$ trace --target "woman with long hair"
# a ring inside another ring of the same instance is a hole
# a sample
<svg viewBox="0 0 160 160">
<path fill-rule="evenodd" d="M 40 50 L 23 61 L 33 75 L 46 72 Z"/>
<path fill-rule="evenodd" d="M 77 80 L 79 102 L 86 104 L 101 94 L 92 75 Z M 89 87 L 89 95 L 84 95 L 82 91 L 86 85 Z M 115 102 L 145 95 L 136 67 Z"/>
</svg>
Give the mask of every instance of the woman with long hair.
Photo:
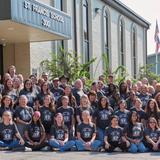
<svg viewBox="0 0 160 160">
<path fill-rule="evenodd" d="M 127 131 L 126 134 L 127 139 L 130 141 L 131 145 L 129 149 L 129 152 L 133 153 L 142 152 L 142 153 L 147 151 L 147 150 L 143 142 L 144 129 L 143 124 L 138 122 L 138 113 L 134 111 L 132 112 L 131 113 L 129 119 L 129 125 L 126 130 Z"/>
<path fill-rule="evenodd" d="M 0 111 L 0 117 L 2 117 L 3 113 L 6 111 L 10 111 L 12 114 L 12 118 L 14 116 L 14 112 L 15 112 L 13 108 L 13 102 L 12 98 L 8 95 L 6 95 L 2 97 Z"/>
<path fill-rule="evenodd" d="M 26 79 L 24 83 L 24 88 L 20 91 L 19 95 L 22 96 L 20 95 L 24 95 L 28 98 L 28 102 L 27 105 L 33 108 L 35 101 L 37 96 L 35 91 L 33 90 L 32 81 L 30 79 Z"/>
<path fill-rule="evenodd" d="M 80 99 L 80 105 L 81 106 L 77 107 L 76 112 L 76 119 L 78 124 L 80 124 L 82 121 L 82 113 L 84 110 L 88 110 L 90 114 L 91 118 L 93 114 L 93 109 L 91 107 L 90 102 L 87 95 L 82 95 Z"/>
<path fill-rule="evenodd" d="M 76 143 L 77 149 L 80 151 L 88 150 L 91 151 L 98 151 L 101 145 L 102 144 L 100 140 L 96 140 L 96 128 L 95 124 L 91 122 L 91 118 L 90 114 L 88 110 L 84 110 L 82 113 L 82 123 L 78 125 L 77 130 L 77 139 L 79 139 L 75 141 Z"/>
<path fill-rule="evenodd" d="M 70 150 L 74 145 L 75 147 L 75 142 L 71 140 L 70 142 L 69 139 L 69 135 L 67 127 L 64 124 L 64 119 L 62 114 L 61 113 L 57 113 L 55 116 L 55 121 L 54 125 L 52 125 L 50 133 L 49 145 L 54 149 L 57 149 L 61 151 L 61 152 Z"/>
<path fill-rule="evenodd" d="M 155 99 L 150 99 L 148 102 L 146 108 L 145 106 L 146 120 L 149 120 L 150 117 L 154 117 L 157 121 L 159 125 L 160 123 L 160 111 L 158 107 L 158 105 Z"/>
<path fill-rule="evenodd" d="M 61 100 L 62 100 L 62 105 L 61 107 L 57 109 L 57 113 L 61 113 L 63 115 L 64 123 L 68 129 L 69 131 L 69 139 L 73 139 L 74 135 L 75 128 L 74 126 L 75 122 L 74 115 L 74 109 L 70 106 L 69 105 L 69 100 L 68 96 L 63 96 Z"/>
<path fill-rule="evenodd" d="M 126 82 L 121 82 L 119 86 L 119 91 L 121 99 L 127 100 L 125 99 L 127 99 L 129 95 L 128 91 L 128 87 Z"/>
<path fill-rule="evenodd" d="M 99 141 L 100 140 L 103 143 L 104 142 L 105 128 L 109 126 L 110 122 L 111 115 L 113 114 L 113 110 L 109 105 L 109 101 L 107 97 L 103 96 L 99 99 L 98 103 L 98 107 L 95 112 L 93 118 L 94 116 L 94 120 L 96 123 L 98 133 L 97 137 Z"/>
<path fill-rule="evenodd" d="M 44 147 L 47 146 L 47 142 L 45 142 L 46 137 L 45 130 L 41 122 L 40 117 L 41 115 L 39 111 L 35 111 L 32 117 L 32 121 L 26 128 L 25 133 L 25 137 L 26 141 L 25 146 L 30 148 L 34 151 L 36 151 L 40 150 Z"/>
<path fill-rule="evenodd" d="M 150 151 L 160 151 L 160 130 L 158 126 L 157 120 L 153 117 L 150 117 L 148 123 L 147 127 L 144 132 L 145 138 L 145 144 L 147 148 L 149 148 Z"/>
<path fill-rule="evenodd" d="M 63 96 L 67 96 L 69 100 L 69 106 L 74 108 L 75 110 L 77 107 L 77 105 L 76 100 L 72 93 L 72 87 L 69 85 L 67 85 L 64 87 L 63 94 L 58 100 L 57 103 L 57 108 L 58 108 L 62 106 L 62 98 Z"/>
<path fill-rule="evenodd" d="M 41 88 L 40 92 L 37 96 L 37 100 L 40 106 L 44 105 L 43 104 L 43 102 L 45 95 L 51 95 L 49 96 L 53 97 L 53 95 L 50 91 L 49 87 L 49 83 L 47 82 L 43 82 L 41 86 Z"/>
<path fill-rule="evenodd" d="M 13 123 L 12 116 L 11 112 L 9 111 L 5 111 L 2 116 L 2 122 L 0 124 L 0 147 L 1 151 L 3 148 L 4 150 L 8 149 L 12 149 L 18 147 L 22 145 L 24 145 L 24 141 L 20 135 L 18 131 L 17 126 Z"/>
<path fill-rule="evenodd" d="M 43 103 L 43 105 L 39 110 L 41 114 L 41 120 L 46 132 L 47 136 L 49 135 L 51 127 L 52 126 L 54 122 L 55 108 L 55 104 L 54 104 L 55 102 L 53 98 L 49 95 L 45 95 Z"/>
</svg>

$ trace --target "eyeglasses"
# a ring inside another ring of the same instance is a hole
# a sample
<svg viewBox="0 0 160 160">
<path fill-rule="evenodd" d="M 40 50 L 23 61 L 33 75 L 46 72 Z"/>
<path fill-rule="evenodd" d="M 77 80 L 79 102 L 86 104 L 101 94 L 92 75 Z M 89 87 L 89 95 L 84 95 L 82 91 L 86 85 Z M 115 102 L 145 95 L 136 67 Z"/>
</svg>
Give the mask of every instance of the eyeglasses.
<svg viewBox="0 0 160 160">
<path fill-rule="evenodd" d="M 155 124 L 155 122 L 151 122 L 153 121 L 149 122 L 151 124 Z"/>
</svg>

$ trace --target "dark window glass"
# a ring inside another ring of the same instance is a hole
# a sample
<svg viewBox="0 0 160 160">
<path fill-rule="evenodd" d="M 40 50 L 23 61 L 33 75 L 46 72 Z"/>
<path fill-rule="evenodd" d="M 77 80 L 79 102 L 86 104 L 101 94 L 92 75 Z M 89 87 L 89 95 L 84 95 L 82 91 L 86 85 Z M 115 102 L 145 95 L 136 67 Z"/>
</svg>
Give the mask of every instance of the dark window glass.
<svg viewBox="0 0 160 160">
<path fill-rule="evenodd" d="M 133 32 L 132 35 L 133 33 L 132 40 L 132 45 L 133 49 L 132 47 L 133 61 L 133 70 L 134 78 L 136 78 L 137 70 L 136 64 L 137 66 L 136 59 L 136 33 L 135 28 L 133 28 Z"/>
<path fill-rule="evenodd" d="M 105 53 L 107 54 L 108 60 L 109 58 L 109 19 L 108 14 L 105 10 L 104 17 L 104 45 Z"/>
<path fill-rule="evenodd" d="M 84 50 L 85 54 L 84 52 L 85 57 L 84 55 L 85 61 L 86 62 L 88 62 L 90 58 L 89 55 L 89 39 L 88 24 L 88 4 L 86 0 L 83 0 L 83 27 L 84 41 Z"/>
<path fill-rule="evenodd" d="M 120 38 L 120 43 L 119 41 L 120 45 L 120 65 L 124 65 L 124 26 L 122 21 L 121 19 L 119 28 Z"/>
</svg>

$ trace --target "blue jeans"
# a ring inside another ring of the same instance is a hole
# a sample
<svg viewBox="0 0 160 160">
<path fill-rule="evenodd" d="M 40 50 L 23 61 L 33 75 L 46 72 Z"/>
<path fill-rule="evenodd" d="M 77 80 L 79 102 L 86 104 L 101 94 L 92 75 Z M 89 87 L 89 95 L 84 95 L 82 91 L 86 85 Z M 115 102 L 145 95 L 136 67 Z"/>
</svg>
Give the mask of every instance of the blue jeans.
<svg viewBox="0 0 160 160">
<path fill-rule="evenodd" d="M 20 146 L 22 145 L 20 145 L 18 140 L 14 140 L 10 142 L 8 142 L 0 141 L 0 147 L 8 147 L 12 149 L 13 148 L 15 148 Z"/>
<path fill-rule="evenodd" d="M 57 148 L 61 150 L 59 151 L 66 151 L 70 149 L 74 146 L 75 146 L 75 142 L 73 141 L 69 141 L 64 144 L 64 146 L 61 146 L 59 142 L 57 141 L 59 140 L 54 140 L 56 139 L 52 140 L 49 140 L 49 145 L 53 148 Z"/>
<path fill-rule="evenodd" d="M 147 149 L 143 143 L 144 142 L 141 142 L 138 144 L 131 143 L 131 145 L 129 149 L 129 152 L 133 153 L 142 152 L 143 153 L 147 151 Z"/>
<path fill-rule="evenodd" d="M 97 134 L 97 139 L 101 141 L 102 144 L 104 144 L 105 130 L 106 129 L 97 128 L 98 136 Z"/>
<path fill-rule="evenodd" d="M 75 141 L 78 151 L 82 151 L 86 150 L 85 145 L 85 143 L 84 142 L 80 140 L 77 140 Z M 100 140 L 96 140 L 92 142 L 91 145 L 91 150 L 95 151 L 99 150 L 98 149 L 102 144 Z"/>
</svg>

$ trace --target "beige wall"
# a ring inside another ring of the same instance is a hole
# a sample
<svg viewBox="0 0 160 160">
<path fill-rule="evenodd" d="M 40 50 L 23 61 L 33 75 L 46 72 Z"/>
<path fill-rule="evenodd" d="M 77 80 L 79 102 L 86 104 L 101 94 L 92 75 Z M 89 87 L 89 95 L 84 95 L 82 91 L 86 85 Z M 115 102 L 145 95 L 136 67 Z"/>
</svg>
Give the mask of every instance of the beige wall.
<svg viewBox="0 0 160 160">
<path fill-rule="evenodd" d="M 17 73 L 19 73 L 23 74 L 24 78 L 27 78 L 30 74 L 31 72 L 30 65 L 31 67 L 30 62 L 30 44 L 28 43 L 21 43 L 19 44 L 9 44 L 4 47 L 4 72 L 7 72 L 7 68 L 11 65 L 15 65 L 17 70 Z"/>
</svg>

